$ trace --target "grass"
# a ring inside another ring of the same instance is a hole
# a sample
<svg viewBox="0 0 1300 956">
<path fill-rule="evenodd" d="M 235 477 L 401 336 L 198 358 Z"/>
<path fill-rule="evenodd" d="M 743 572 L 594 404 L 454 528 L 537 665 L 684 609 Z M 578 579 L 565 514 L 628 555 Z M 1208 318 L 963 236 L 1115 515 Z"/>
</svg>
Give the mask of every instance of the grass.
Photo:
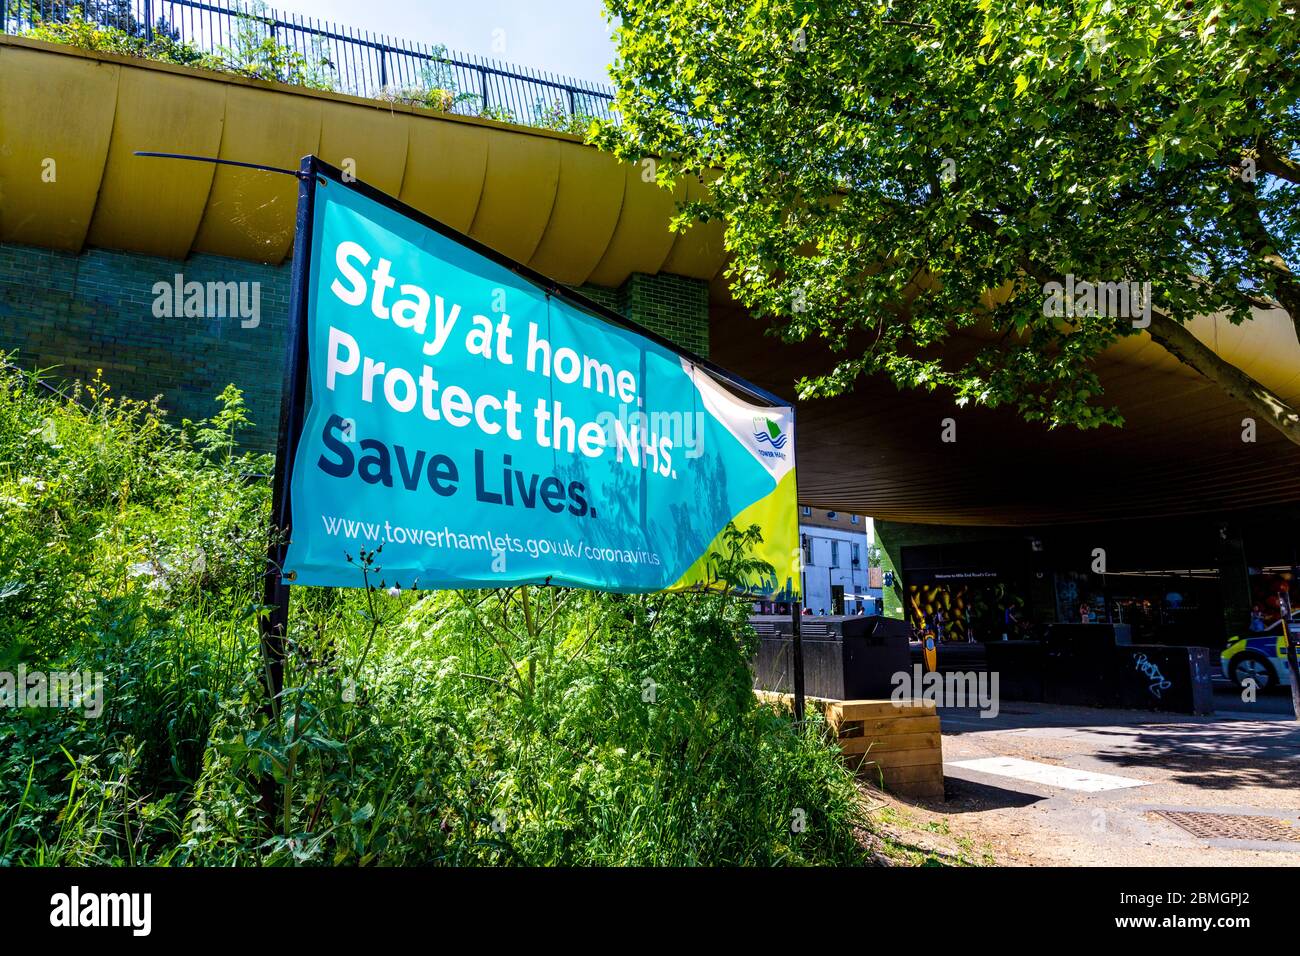
<svg viewBox="0 0 1300 956">
<path fill-rule="evenodd" d="M 986 843 L 979 846 L 969 837 L 954 833 L 947 819 L 925 819 L 926 811 L 917 812 L 895 802 L 876 802 L 869 806 L 870 825 L 867 829 L 864 843 L 871 848 L 881 862 L 899 866 L 941 866 L 972 867 L 1000 865 L 992 848 Z"/>
<path fill-rule="evenodd" d="M 719 593 L 629 596 L 540 587 L 392 595 L 383 587 L 380 550 L 354 555 L 358 588 L 294 590 L 284 693 L 267 707 L 256 626 L 269 497 L 270 460 L 239 452 L 239 432 L 248 425 L 239 391 L 227 388 L 211 421 L 173 425 L 155 404 L 116 399 L 101 380 L 55 396 L 33 376 L 3 369 L 0 383 L 0 671 L 88 670 L 104 674 L 104 710 L 98 718 L 73 709 L 0 707 L 0 865 L 702 865 L 855 864 L 870 860 L 858 837 L 867 823 L 852 780 L 816 719 L 801 727 L 753 699 L 748 666 L 755 640 L 743 602 Z M 722 566 L 738 561 L 746 534 L 737 531 Z"/>
</svg>

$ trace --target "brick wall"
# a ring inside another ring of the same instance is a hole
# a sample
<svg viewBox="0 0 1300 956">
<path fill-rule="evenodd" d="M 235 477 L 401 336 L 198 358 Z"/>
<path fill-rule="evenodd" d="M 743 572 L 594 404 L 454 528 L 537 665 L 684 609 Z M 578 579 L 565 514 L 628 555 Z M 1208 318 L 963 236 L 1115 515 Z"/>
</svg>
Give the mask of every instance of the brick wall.
<svg viewBox="0 0 1300 956">
<path fill-rule="evenodd" d="M 698 355 L 707 357 L 709 348 L 708 327 L 708 285 L 705 281 L 667 274 L 652 275 L 633 273 L 619 289 L 610 289 L 593 286 L 581 286 L 578 291 Z"/>
<path fill-rule="evenodd" d="M 199 254 L 184 262 L 114 251 L 92 250 L 80 255 L 0 243 L 0 351 L 18 351 L 17 360 L 24 367 L 52 368 L 49 377 L 64 381 L 92 378 L 98 368 L 115 393 L 144 400 L 159 396 L 174 421 L 205 418 L 217 411 L 215 396 L 230 382 L 242 387 L 256 430 L 249 444 L 262 450 L 273 447 L 279 412 L 283 346 L 289 287 L 287 269 Z M 258 282 L 260 296 L 259 325 L 245 329 L 238 318 L 158 318 L 154 316 L 155 282 L 172 284 L 178 271 L 186 282 Z"/>
<path fill-rule="evenodd" d="M 50 378 L 66 381 L 92 378 L 98 368 L 116 393 L 146 400 L 158 395 L 174 420 L 206 418 L 216 411 L 215 396 L 230 382 L 243 389 L 255 427 L 248 444 L 263 451 L 274 448 L 283 371 L 283 352 L 289 290 L 289 268 L 197 254 L 184 262 L 121 252 L 90 249 L 80 255 L 0 243 L 0 351 L 18 351 L 17 361 L 28 368 L 53 368 Z M 708 354 L 708 283 L 670 275 L 636 275 L 617 290 L 584 285 L 579 291 L 690 350 Z M 173 284 L 177 272 L 187 281 L 260 283 L 260 323 L 254 328 L 244 328 L 239 318 L 155 318 L 155 283 Z"/>
</svg>

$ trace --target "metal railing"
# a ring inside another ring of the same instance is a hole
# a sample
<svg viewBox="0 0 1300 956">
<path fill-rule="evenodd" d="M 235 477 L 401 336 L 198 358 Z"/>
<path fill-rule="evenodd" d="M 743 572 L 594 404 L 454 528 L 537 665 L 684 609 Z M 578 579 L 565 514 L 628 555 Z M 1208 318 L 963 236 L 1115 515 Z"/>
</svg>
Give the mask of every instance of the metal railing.
<svg viewBox="0 0 1300 956">
<path fill-rule="evenodd" d="M 261 3 L 235 0 L 0 0 L 5 14 L 0 19 L 0 32 L 35 35 L 76 44 L 80 33 L 95 27 L 114 31 L 105 49 L 256 77 L 527 125 L 583 131 L 592 118 L 617 121 L 612 88 L 596 84 L 382 35 L 268 7 Z"/>
</svg>

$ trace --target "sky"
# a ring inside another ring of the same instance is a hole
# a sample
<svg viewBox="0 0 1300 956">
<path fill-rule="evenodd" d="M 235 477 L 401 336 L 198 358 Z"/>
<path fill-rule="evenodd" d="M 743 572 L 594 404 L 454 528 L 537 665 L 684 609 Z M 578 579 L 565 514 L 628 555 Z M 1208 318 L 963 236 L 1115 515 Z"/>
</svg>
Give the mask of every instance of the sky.
<svg viewBox="0 0 1300 956">
<path fill-rule="evenodd" d="M 610 27 L 604 19 L 601 0 L 363 0 L 274 0 L 269 5 L 280 11 L 289 11 L 394 37 L 431 44 L 445 44 L 449 51 L 486 56 L 515 65 L 529 66 L 563 76 L 609 84 L 606 67 L 612 59 L 614 48 Z"/>
</svg>

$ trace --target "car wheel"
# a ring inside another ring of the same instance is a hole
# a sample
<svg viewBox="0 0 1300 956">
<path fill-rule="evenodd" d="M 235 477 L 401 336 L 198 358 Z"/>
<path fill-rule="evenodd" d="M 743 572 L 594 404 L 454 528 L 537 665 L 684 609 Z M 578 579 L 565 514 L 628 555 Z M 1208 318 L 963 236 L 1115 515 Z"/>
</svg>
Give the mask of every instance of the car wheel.
<svg viewBox="0 0 1300 956">
<path fill-rule="evenodd" d="M 1238 686 L 1245 687 L 1248 680 L 1253 680 L 1256 690 L 1264 690 L 1273 686 L 1277 681 L 1277 677 L 1270 663 L 1262 656 L 1255 654 L 1240 654 L 1232 659 L 1230 663 L 1230 672 L 1232 679 Z"/>
</svg>

